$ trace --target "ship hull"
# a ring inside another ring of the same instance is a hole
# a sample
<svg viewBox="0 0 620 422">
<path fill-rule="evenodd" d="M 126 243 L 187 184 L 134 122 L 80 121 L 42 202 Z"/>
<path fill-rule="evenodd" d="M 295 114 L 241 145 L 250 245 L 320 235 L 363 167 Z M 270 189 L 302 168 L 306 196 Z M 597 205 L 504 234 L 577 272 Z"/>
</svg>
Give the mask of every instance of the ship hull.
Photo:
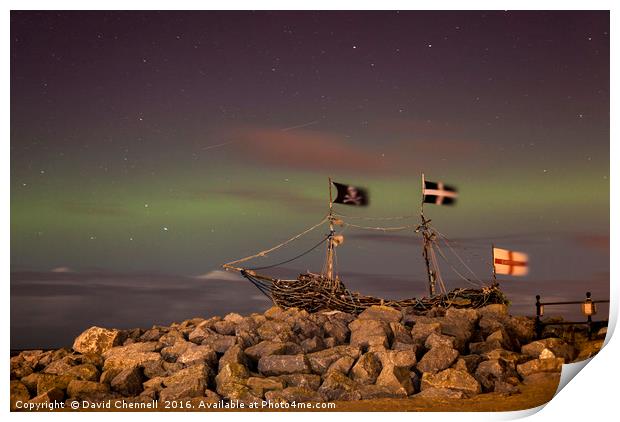
<svg viewBox="0 0 620 422">
<path fill-rule="evenodd" d="M 423 313 L 435 307 L 478 308 L 491 304 L 507 304 L 508 300 L 497 285 L 477 289 L 463 288 L 453 290 L 447 293 L 430 297 L 393 300 L 368 296 L 348 290 L 344 284 L 338 280 L 329 280 L 320 275 L 311 273 L 300 274 L 296 280 L 278 280 L 245 271 L 241 273 L 274 302 L 274 304 L 283 308 L 297 308 L 312 312 L 323 310 L 336 310 L 353 314 L 359 314 L 370 306 L 379 305 L 387 306 L 398 309 L 411 308 L 415 311 Z"/>
</svg>

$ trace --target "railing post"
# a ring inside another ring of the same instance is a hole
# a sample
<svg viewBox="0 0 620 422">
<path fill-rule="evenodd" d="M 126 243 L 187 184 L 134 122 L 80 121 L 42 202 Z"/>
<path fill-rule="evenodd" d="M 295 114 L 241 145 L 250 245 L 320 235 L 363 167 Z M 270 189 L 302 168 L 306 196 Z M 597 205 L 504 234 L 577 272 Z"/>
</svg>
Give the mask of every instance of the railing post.
<svg viewBox="0 0 620 422">
<path fill-rule="evenodd" d="M 587 316 L 588 334 L 588 340 L 591 340 L 592 338 L 592 316 L 590 315 Z M 591 292 L 586 292 L 586 301 L 591 301 Z"/>
<path fill-rule="evenodd" d="M 541 317 L 541 310 L 540 295 L 536 295 L 536 314 L 535 327 L 535 331 L 536 339 L 540 339 L 542 334 L 542 325 L 540 317 Z"/>
</svg>

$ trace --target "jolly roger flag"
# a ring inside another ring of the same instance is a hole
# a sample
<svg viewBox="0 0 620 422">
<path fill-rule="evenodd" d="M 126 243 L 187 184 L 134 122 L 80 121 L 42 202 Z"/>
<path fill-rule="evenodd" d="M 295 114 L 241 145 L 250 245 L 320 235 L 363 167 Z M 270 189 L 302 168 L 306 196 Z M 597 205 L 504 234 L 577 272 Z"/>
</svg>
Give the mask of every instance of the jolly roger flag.
<svg viewBox="0 0 620 422">
<path fill-rule="evenodd" d="M 433 182 L 424 180 L 423 198 L 424 197 L 423 203 L 430 203 L 438 205 L 454 205 L 458 196 L 457 190 L 453 187 L 443 184 L 443 182 Z"/>
<path fill-rule="evenodd" d="M 369 201 L 368 200 L 368 194 L 365 189 L 348 185 L 332 182 L 337 189 L 337 196 L 333 202 L 342 204 L 346 205 L 361 206 L 367 206 Z"/>
</svg>

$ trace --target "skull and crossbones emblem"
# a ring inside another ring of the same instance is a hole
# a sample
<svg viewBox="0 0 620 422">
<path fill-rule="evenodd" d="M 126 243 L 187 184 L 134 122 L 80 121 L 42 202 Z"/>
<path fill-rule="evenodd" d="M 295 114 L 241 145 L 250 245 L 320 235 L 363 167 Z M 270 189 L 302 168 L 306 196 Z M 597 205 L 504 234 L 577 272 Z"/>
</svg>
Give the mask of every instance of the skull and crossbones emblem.
<svg viewBox="0 0 620 422">
<path fill-rule="evenodd" d="M 347 188 L 347 192 L 344 197 L 343 199 L 343 203 L 348 204 L 360 205 L 362 201 L 362 197 L 361 196 L 356 188 L 352 186 L 348 186 Z"/>
</svg>

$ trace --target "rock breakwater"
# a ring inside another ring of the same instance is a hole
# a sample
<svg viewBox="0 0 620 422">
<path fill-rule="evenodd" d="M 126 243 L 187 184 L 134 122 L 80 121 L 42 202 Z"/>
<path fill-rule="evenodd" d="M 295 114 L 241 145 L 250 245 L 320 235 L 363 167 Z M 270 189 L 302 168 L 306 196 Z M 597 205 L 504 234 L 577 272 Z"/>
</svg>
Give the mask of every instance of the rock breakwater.
<svg viewBox="0 0 620 422">
<path fill-rule="evenodd" d="M 18 404 L 64 402 L 68 407 L 73 401 L 87 400 L 93 404 L 119 399 L 129 403 L 142 403 L 187 400 L 192 403 L 230 401 L 245 403 L 276 402 L 317 402 L 418 397 L 445 399 L 459 399 L 492 392 L 510 395 L 519 394 L 521 385 L 549 378 L 558 379 L 562 365 L 577 358 L 579 350 L 562 339 L 553 337 L 534 341 L 534 322 L 531 318 L 510 316 L 506 305 L 491 305 L 478 309 L 434 309 L 422 316 L 409 309 L 400 310 L 375 305 L 357 316 L 337 311 L 308 312 L 296 309 L 271 308 L 264 313 L 244 316 L 232 313 L 224 317 L 196 318 L 167 326 L 127 330 L 91 327 L 76 338 L 71 349 L 25 351 L 11 358 L 11 410 L 22 408 Z"/>
</svg>

